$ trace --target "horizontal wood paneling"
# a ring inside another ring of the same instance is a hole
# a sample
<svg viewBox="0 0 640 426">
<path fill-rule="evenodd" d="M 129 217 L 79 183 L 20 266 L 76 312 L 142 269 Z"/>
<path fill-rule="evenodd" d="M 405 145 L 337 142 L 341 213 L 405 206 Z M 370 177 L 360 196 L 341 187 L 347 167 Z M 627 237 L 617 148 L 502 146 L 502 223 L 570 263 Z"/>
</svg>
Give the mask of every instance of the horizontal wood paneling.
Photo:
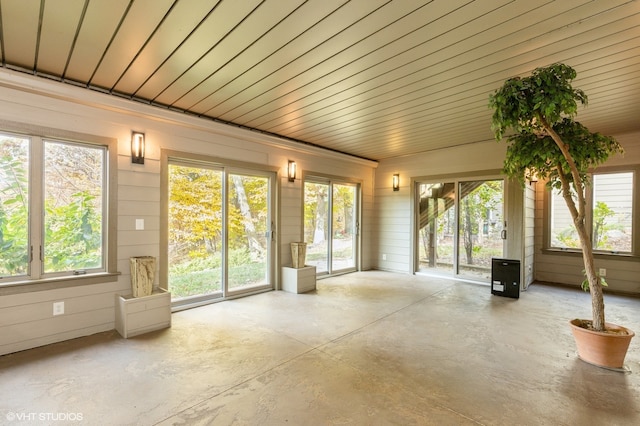
<svg viewBox="0 0 640 426">
<path fill-rule="evenodd" d="M 289 266 L 292 264 L 292 259 L 290 243 L 302 241 L 303 235 L 303 180 L 298 172 L 298 178 L 293 182 L 289 182 L 284 170 L 280 180 L 280 203 L 279 218 L 280 224 L 279 241 L 280 265 Z M 277 274 L 281 275 L 281 268 L 278 268 Z"/>
<path fill-rule="evenodd" d="M 36 293 L 27 293 L 2 297 L 3 301 L 0 311 L 0 354 L 8 353 L 67 339 L 91 334 L 101 331 L 114 329 L 114 292 L 117 286 L 109 284 L 91 286 L 75 287 Z M 53 317 L 53 302 L 64 301 L 65 314 Z"/>
<path fill-rule="evenodd" d="M 62 331 L 46 335 L 38 338 L 22 340 L 18 342 L 10 344 L 0 344 L 0 355 L 12 353 L 50 344 L 103 332 L 109 331 L 114 329 L 114 322 L 110 321 L 99 325 L 76 328 L 68 331 Z M 110 309 L 109 312 L 114 311 Z M 107 316 L 110 317 L 109 313 Z M 32 326 L 37 327 L 37 325 Z"/>
<path fill-rule="evenodd" d="M 391 187 L 387 188 L 378 188 L 375 204 L 375 211 L 376 217 L 374 238 L 376 239 L 377 257 L 372 259 L 377 269 L 407 273 L 410 272 L 411 225 L 411 210 L 406 191 L 393 191 Z"/>
<path fill-rule="evenodd" d="M 73 46 L 76 37 L 77 27 L 65 25 L 67 21 L 78 22 L 82 16 L 84 1 L 80 0 L 67 0 L 62 8 L 60 2 L 48 2 L 44 3 L 44 8 L 42 12 L 41 31 L 48 33 L 55 34 L 56 37 L 41 39 L 38 48 L 37 63 L 37 67 L 45 73 L 53 75 L 62 75 L 65 71 L 66 61 L 60 61 L 60 58 L 67 57 Z"/>
<path fill-rule="evenodd" d="M 523 270 L 524 282 L 522 283 L 524 288 L 528 287 L 534 280 L 535 254 L 535 208 L 536 186 L 535 184 L 530 184 L 525 187 L 524 196 L 524 249 Z"/>
<path fill-rule="evenodd" d="M 112 292 L 118 288 L 115 282 L 110 283 L 96 284 L 83 286 L 59 288 L 49 291 L 43 291 L 37 292 L 16 294 L 0 297 L 0 309 L 24 305 L 32 303 L 51 302 L 57 300 L 74 297 L 83 297 Z"/>
<path fill-rule="evenodd" d="M 566 62 L 578 71 L 577 83 L 590 97 L 590 108 L 580 108 L 580 120 L 593 130 L 610 135 L 639 130 L 640 51 L 638 47 L 640 7 L 637 1 L 540 0 L 444 1 L 336 0 L 314 1 L 293 0 L 195 1 L 151 0 L 96 2 L 65 0 L 30 1 L 2 0 L 0 31 L 3 66 L 173 110 L 224 121 L 379 161 L 492 139 L 487 98 L 506 79 L 555 62 Z M 207 153 L 205 145 L 192 150 Z M 150 152 L 150 158 L 158 158 L 159 153 Z"/>
<path fill-rule="evenodd" d="M 7 326 L 12 326 L 29 323 L 29 322 L 50 320 L 54 322 L 61 318 L 65 318 L 80 314 L 84 312 L 112 308 L 113 306 L 113 300 L 109 302 L 109 297 L 113 298 L 113 293 L 100 293 L 91 295 L 68 297 L 64 298 L 64 315 L 57 316 L 52 318 L 53 303 L 59 299 L 19 305 L 0 309 L 0 324 Z M 42 329 L 37 332 L 42 333 Z M 22 327 L 21 331 L 26 330 Z"/>
<path fill-rule="evenodd" d="M 140 49 L 144 47 L 150 35 L 155 31 L 156 27 L 160 24 L 174 2 L 170 0 L 143 0 L 133 2 L 130 8 L 124 9 L 120 18 L 120 26 L 114 29 L 113 38 L 107 47 L 101 60 L 90 79 L 91 84 L 111 90 L 136 57 Z M 112 6 L 99 2 L 91 2 L 93 7 L 99 7 L 102 14 L 102 9 L 107 9 Z"/>
<path fill-rule="evenodd" d="M 423 154 L 381 161 L 376 171 L 375 223 L 374 246 L 378 249 L 374 268 L 407 273 L 411 273 L 412 239 L 411 227 L 413 220 L 411 201 L 413 195 L 412 182 L 417 179 L 465 174 L 484 173 L 488 170 L 493 170 L 493 175 L 501 168 L 504 155 L 504 146 L 493 141 L 439 150 Z M 396 173 L 400 174 L 400 191 L 393 191 L 391 186 L 392 175 Z M 382 260 L 382 254 L 387 254 L 387 260 Z"/>
<path fill-rule="evenodd" d="M 305 146 L 244 130 L 91 92 L 0 70 L 0 109 L 8 111 L 8 117 L 30 125 L 52 125 L 56 129 L 79 131 L 118 139 L 117 211 L 110 212 L 117 215 L 117 267 L 120 274 L 110 283 L 69 287 L 51 290 L 0 296 L 0 354 L 29 348 L 115 328 L 114 294 L 130 293 L 129 257 L 148 255 L 160 258 L 160 155 L 162 150 L 200 154 L 235 164 L 241 163 L 260 170 L 280 170 L 279 209 L 277 256 L 276 270 L 291 261 L 289 242 L 299 240 L 302 233 L 302 178 L 290 184 L 283 173 L 288 159 L 295 159 L 302 170 L 333 176 L 339 176 L 362 183 L 363 199 L 365 205 L 362 230 L 370 235 L 375 163 Z M 130 159 L 131 129 L 145 130 L 148 157 L 143 165 L 132 165 Z M 65 314 L 53 317 L 54 301 L 65 301 Z M 135 219 L 145 219 L 145 230 L 135 230 Z M 370 263 L 370 244 L 363 245 L 364 258 Z"/>
<path fill-rule="evenodd" d="M 545 192 L 544 183 L 539 182 L 537 186 L 535 208 L 535 227 L 536 231 L 535 240 L 535 271 L 534 276 L 535 280 L 561 283 L 578 287 L 584 278 L 582 271 L 584 268 L 581 257 L 568 255 L 562 253 L 542 252 L 544 247 L 543 230 L 545 217 L 544 204 L 544 196 Z M 640 261 L 636 258 L 621 258 L 614 256 L 596 256 L 596 268 L 605 268 L 607 272 L 607 282 L 610 286 L 604 291 L 611 291 L 638 294 L 640 290 Z M 640 133 L 625 133 L 615 136 L 625 149 L 625 154 L 615 156 L 600 167 L 611 166 L 640 165 Z"/>
<path fill-rule="evenodd" d="M 135 201 L 156 202 L 160 201 L 160 187 L 147 187 L 124 185 L 118 185 L 118 200 L 123 201 Z"/>
<path fill-rule="evenodd" d="M 207 67 L 206 60 L 212 47 L 212 40 L 220 40 L 254 9 L 260 2 L 256 0 L 250 0 L 239 3 L 219 2 L 216 6 L 215 13 L 209 14 L 187 38 L 177 51 L 173 52 L 137 90 L 136 95 L 148 99 L 153 99 L 159 103 L 169 104 L 176 100 L 182 92 L 181 88 L 204 80 L 213 70 L 211 66 Z M 203 63 L 186 70 L 184 64 L 198 64 L 199 62 Z"/>
</svg>

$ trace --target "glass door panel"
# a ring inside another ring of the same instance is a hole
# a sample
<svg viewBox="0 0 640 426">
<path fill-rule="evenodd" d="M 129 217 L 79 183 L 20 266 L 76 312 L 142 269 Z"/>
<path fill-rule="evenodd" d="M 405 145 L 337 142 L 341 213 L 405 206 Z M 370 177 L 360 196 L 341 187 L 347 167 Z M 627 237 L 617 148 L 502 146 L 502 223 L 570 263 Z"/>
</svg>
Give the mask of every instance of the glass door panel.
<svg viewBox="0 0 640 426">
<path fill-rule="evenodd" d="M 451 182 L 441 182 L 430 184 L 418 184 L 419 198 L 419 232 L 418 241 L 419 263 L 418 270 L 439 274 L 450 275 L 454 274 L 454 256 L 456 223 L 455 210 L 455 184 Z"/>
<path fill-rule="evenodd" d="M 458 246 L 458 274 L 473 279 L 489 282 L 491 277 L 491 257 L 503 257 L 503 240 L 500 235 L 503 228 L 503 180 L 481 180 L 474 181 L 459 182 L 458 187 L 459 197 Z"/>
<path fill-rule="evenodd" d="M 445 276 L 457 276 L 474 280 L 489 282 L 491 273 L 491 257 L 503 257 L 503 242 L 501 234 L 503 222 L 503 203 L 504 185 L 502 179 L 490 180 L 462 181 L 427 183 L 417 183 L 416 189 L 418 233 L 417 238 L 417 271 Z"/>
<path fill-rule="evenodd" d="M 328 273 L 329 269 L 329 241 L 328 237 L 329 227 L 329 184 L 323 183 L 305 182 L 304 187 L 304 240 L 307 244 L 306 255 L 306 265 L 315 266 L 317 274 Z"/>
<path fill-rule="evenodd" d="M 228 218 L 228 290 L 244 289 L 269 284 L 269 256 L 271 223 L 269 211 L 269 178 L 264 176 L 255 176 L 236 174 L 231 173 L 229 177 Z"/>
<path fill-rule="evenodd" d="M 316 274 L 331 274 L 338 271 L 343 272 L 356 269 L 358 224 L 357 217 L 358 184 L 311 181 L 306 181 L 304 188 L 305 205 L 304 210 L 304 240 L 307 244 L 306 264 L 316 266 Z"/>
<path fill-rule="evenodd" d="M 174 306 L 204 303 L 209 299 L 225 297 L 232 293 L 270 286 L 273 267 L 271 260 L 271 201 L 273 174 L 256 172 L 243 173 L 230 171 L 223 166 L 217 167 L 178 161 L 168 164 L 168 203 L 167 286 L 171 293 Z"/>
<path fill-rule="evenodd" d="M 172 295 L 173 301 L 207 295 L 222 295 L 223 248 L 222 171 L 213 169 L 169 164 L 169 169 L 168 261 L 169 265 L 168 288 Z"/>
<path fill-rule="evenodd" d="M 332 195 L 332 218 L 331 271 L 343 270 L 355 267 L 356 229 L 356 217 L 355 210 L 356 192 L 357 188 L 355 185 L 339 184 L 334 184 Z"/>
</svg>

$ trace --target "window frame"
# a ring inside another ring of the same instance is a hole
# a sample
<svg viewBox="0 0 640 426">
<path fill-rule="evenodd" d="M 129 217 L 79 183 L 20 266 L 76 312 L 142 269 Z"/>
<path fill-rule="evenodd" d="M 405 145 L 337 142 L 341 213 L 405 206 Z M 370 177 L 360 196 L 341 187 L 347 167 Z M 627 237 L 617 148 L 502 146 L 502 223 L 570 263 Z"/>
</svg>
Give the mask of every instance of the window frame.
<svg viewBox="0 0 640 426">
<path fill-rule="evenodd" d="M 333 270 L 332 266 L 333 250 L 333 246 L 328 250 L 332 253 L 328 256 L 328 267 L 327 271 L 317 272 L 316 278 L 325 278 L 361 270 L 362 266 L 362 221 L 363 185 L 361 180 L 347 177 L 314 172 L 309 170 L 302 175 L 302 194 L 303 204 L 301 213 L 303 218 L 302 223 L 302 235 L 304 240 L 305 230 L 304 231 L 305 201 L 305 183 L 326 184 L 329 188 L 329 202 L 327 208 L 330 214 L 328 219 L 330 229 L 332 229 L 333 213 L 333 191 L 334 185 L 342 185 L 354 187 L 355 193 L 353 209 L 354 213 L 354 237 L 353 239 L 355 247 L 353 247 L 354 265 L 351 267 Z"/>
<path fill-rule="evenodd" d="M 169 242 L 169 165 L 178 165 L 190 167 L 202 167 L 221 171 L 224 189 L 224 195 L 222 208 L 225 224 L 227 219 L 227 188 L 230 174 L 243 174 L 265 176 L 272 180 L 269 185 L 270 211 L 269 223 L 271 222 L 270 250 L 268 262 L 268 284 L 245 289 L 229 290 L 227 278 L 224 278 L 223 289 L 220 296 L 208 297 L 210 296 L 187 298 L 172 302 L 173 310 L 180 310 L 204 304 L 212 303 L 246 295 L 268 291 L 277 288 L 279 254 L 277 244 L 280 225 L 279 204 L 280 195 L 279 181 L 281 177 L 278 167 L 183 151 L 162 148 L 160 154 L 160 222 L 159 287 L 165 289 L 169 288 L 169 257 L 168 252 Z M 225 249 L 223 265 L 228 265 L 228 249 Z M 227 245 L 226 228 L 223 244 Z"/>
<path fill-rule="evenodd" d="M 36 149 L 38 153 L 37 159 L 33 163 L 31 177 L 37 177 L 42 183 L 42 189 L 29 197 L 32 204 L 34 214 L 30 215 L 30 230 L 39 229 L 39 236 L 34 232 L 30 239 L 34 251 L 30 269 L 30 275 L 33 279 L 74 276 L 101 273 L 106 271 L 107 225 L 105 220 L 107 216 L 107 161 L 108 157 L 107 147 L 103 145 L 75 142 L 53 138 L 31 137 L 32 143 L 39 145 Z M 47 197 L 45 180 L 47 175 L 44 164 L 39 163 L 45 158 L 38 150 L 42 149 L 44 153 L 47 143 L 64 145 L 70 147 L 75 147 L 99 150 L 103 156 L 102 162 L 101 209 L 101 265 L 92 268 L 58 271 L 46 271 L 46 241 L 44 229 L 46 228 L 46 210 L 45 205 Z M 36 257 L 35 247 L 40 247 L 41 255 Z"/>
<path fill-rule="evenodd" d="M 0 120 L 0 133 L 30 139 L 29 150 L 29 246 L 42 242 L 42 231 L 44 224 L 44 215 L 43 208 L 44 198 L 43 189 L 44 165 L 40 150 L 34 151 L 33 147 L 38 144 L 41 149 L 45 141 L 67 143 L 73 145 L 104 148 L 103 197 L 102 220 L 103 228 L 103 263 L 99 269 L 92 269 L 80 274 L 74 274 L 72 270 L 64 273 L 44 273 L 39 266 L 30 261 L 26 275 L 0 278 L 0 296 L 110 282 L 118 275 L 117 266 L 117 139 L 21 123 Z M 34 246 L 34 258 L 37 251 Z M 34 141 L 40 141 L 34 145 Z"/>
<path fill-rule="evenodd" d="M 587 231 L 591 237 L 593 234 L 593 205 L 594 197 L 592 181 L 594 175 L 601 175 L 619 173 L 633 173 L 632 188 L 632 195 L 634 196 L 632 202 L 632 229 L 631 252 L 621 252 L 605 250 L 593 250 L 594 256 L 598 258 L 618 259 L 622 260 L 627 259 L 636 259 L 640 258 L 640 204 L 638 192 L 640 188 L 640 165 L 629 165 L 627 166 L 601 167 L 596 170 L 591 170 L 588 174 L 591 181 L 587 188 L 585 196 L 586 202 L 586 213 Z M 555 247 L 551 245 L 551 223 L 552 219 L 551 214 L 552 205 L 551 198 L 553 189 L 545 187 L 544 194 L 544 208 L 543 249 L 543 253 L 548 254 L 562 254 L 576 256 L 581 256 L 583 251 L 579 248 L 571 248 Z"/>
</svg>

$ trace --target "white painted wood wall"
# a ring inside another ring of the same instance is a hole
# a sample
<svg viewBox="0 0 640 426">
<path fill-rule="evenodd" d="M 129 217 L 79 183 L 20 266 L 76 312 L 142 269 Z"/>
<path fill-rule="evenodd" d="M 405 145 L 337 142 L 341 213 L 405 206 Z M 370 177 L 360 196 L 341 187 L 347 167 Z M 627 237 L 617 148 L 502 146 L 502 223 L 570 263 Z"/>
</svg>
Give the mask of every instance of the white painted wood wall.
<svg viewBox="0 0 640 426">
<path fill-rule="evenodd" d="M 118 139 L 117 182 L 117 227 L 117 269 L 121 274 L 112 282 L 9 295 L 0 285 L 0 355 L 104 331 L 113 330 L 115 326 L 114 294 L 130 293 L 129 258 L 133 256 L 159 256 L 160 238 L 160 159 L 161 149 L 203 154 L 220 158 L 279 168 L 280 197 L 277 203 L 280 214 L 278 239 L 277 270 L 278 281 L 280 267 L 291 263 L 289 243 L 303 238 L 302 179 L 289 183 L 285 174 L 288 159 L 296 161 L 300 172 L 312 172 L 350 178 L 361 182 L 363 208 L 362 227 L 362 269 L 371 269 L 372 244 L 373 186 L 376 163 L 279 139 L 265 135 L 67 85 L 0 69 L 0 109 L 3 120 Z M 146 156 L 144 165 L 132 164 L 130 160 L 130 139 L 132 130 L 146 132 Z M 65 301 L 65 314 L 52 316 L 52 306 L 55 301 Z M 145 230 L 135 230 L 135 219 L 144 219 Z"/>
<path fill-rule="evenodd" d="M 531 284 L 534 280 L 535 250 L 535 200 L 537 189 L 537 184 L 530 184 L 525 187 L 524 195 L 525 199 L 524 212 L 524 248 L 523 271 L 523 287 L 525 288 Z"/>
<path fill-rule="evenodd" d="M 468 173 L 472 177 L 474 172 L 501 169 L 506 145 L 491 141 L 457 147 L 443 149 L 412 156 L 380 161 L 376 174 L 376 195 L 375 199 L 377 263 L 377 269 L 406 273 L 412 273 L 412 216 L 413 179 L 420 178 L 460 176 Z M 400 191 L 392 191 L 392 176 L 396 173 L 400 174 Z"/>
<path fill-rule="evenodd" d="M 409 157 L 381 161 L 376 171 L 375 226 L 376 269 L 412 274 L 411 227 L 412 208 L 411 199 L 413 192 L 411 185 L 412 179 L 433 176 L 453 176 L 493 169 L 502 169 L 506 145 L 492 140 L 453 148 L 447 148 Z M 524 198 L 524 216 L 523 281 L 528 284 L 534 280 L 560 283 L 578 287 L 582 281 L 582 258 L 542 253 L 543 234 L 544 186 L 540 181 L 534 190 L 526 187 Z M 640 294 L 640 263 L 639 259 L 620 260 L 612 257 L 596 260 L 596 266 L 606 268 L 609 290 L 627 293 Z M 614 135 L 625 149 L 625 155 L 612 158 L 604 166 L 640 165 L 640 133 Z M 393 192 L 391 186 L 392 176 L 395 172 L 400 175 L 401 191 Z M 636 234 L 640 229 L 635 229 Z"/>
<path fill-rule="evenodd" d="M 535 267 L 534 276 L 536 280 L 547 282 L 554 282 L 579 287 L 584 277 L 582 272 L 584 268 L 581 256 L 566 256 L 543 252 L 543 236 L 545 188 L 543 184 L 539 182 L 537 186 L 535 208 L 535 224 L 536 228 L 535 245 Z M 609 286 L 607 290 L 624 293 L 640 294 L 640 261 L 637 257 L 623 260 L 614 256 L 596 257 L 596 268 L 605 268 L 607 272 L 606 280 Z M 628 134 L 614 135 L 623 146 L 625 150 L 625 155 L 612 157 L 608 162 L 600 167 L 613 166 L 640 165 L 640 133 L 630 133 Z M 640 201 L 639 188 L 636 188 L 636 210 Z M 636 227 L 633 232 L 637 234 L 640 230 Z"/>
<path fill-rule="evenodd" d="M 288 158 L 295 160 L 301 171 L 353 178 L 362 182 L 362 269 L 374 268 L 411 274 L 412 238 L 411 226 L 412 208 L 411 178 L 416 177 L 453 175 L 501 168 L 506 145 L 488 141 L 384 161 L 376 164 L 215 123 L 66 85 L 0 69 L 0 110 L 5 120 L 118 139 L 118 269 L 122 274 L 113 282 L 45 291 L 4 295 L 0 286 L 0 355 L 77 337 L 114 329 L 114 294 L 129 292 L 129 257 L 145 255 L 158 256 L 160 239 L 160 148 L 190 152 L 278 167 L 280 180 L 279 266 L 290 265 L 289 243 L 302 239 L 302 179 L 290 184 L 285 173 Z M 538 190 L 535 197 L 535 247 L 533 279 L 576 285 L 581 281 L 581 260 L 542 254 L 542 191 Z M 597 266 L 607 268 L 610 289 L 640 294 L 640 262 L 636 259 L 632 261 L 609 260 L 597 262 Z M 627 151 L 625 157 L 612 160 L 611 165 L 640 164 L 640 133 L 617 136 Z M 130 163 L 130 134 L 133 129 L 146 132 L 147 156 L 144 167 Z M 52 303 L 65 300 L 65 315 L 52 317 Z M 400 173 L 401 191 L 392 192 L 391 183 L 393 173 Z M 136 218 L 145 219 L 145 231 L 135 231 Z M 531 256 L 530 244 L 525 241 L 525 256 Z M 526 215 L 526 226 L 530 226 L 530 216 Z"/>
</svg>

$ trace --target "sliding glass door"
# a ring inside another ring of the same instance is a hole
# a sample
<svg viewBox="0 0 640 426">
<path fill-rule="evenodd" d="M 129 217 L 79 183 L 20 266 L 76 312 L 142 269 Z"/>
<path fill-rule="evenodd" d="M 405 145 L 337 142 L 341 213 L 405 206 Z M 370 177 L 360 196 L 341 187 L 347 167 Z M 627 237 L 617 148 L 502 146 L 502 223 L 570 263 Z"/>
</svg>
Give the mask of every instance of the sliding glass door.
<svg viewBox="0 0 640 426">
<path fill-rule="evenodd" d="M 167 239 L 168 287 L 175 305 L 188 304 L 254 290 L 271 287 L 272 265 L 271 217 L 272 189 L 273 176 L 269 173 L 231 169 L 227 167 L 180 161 L 170 161 L 168 165 L 168 226 Z"/>
<path fill-rule="evenodd" d="M 259 176 L 248 174 L 230 173 L 229 178 L 229 195 L 227 199 L 228 213 L 228 278 L 227 282 L 229 292 L 265 285 L 269 285 L 269 266 L 271 226 L 269 207 L 270 192 L 269 187 L 270 179 L 266 176 Z"/>
<path fill-rule="evenodd" d="M 174 300 L 189 299 L 195 297 L 222 297 L 224 232 L 223 225 L 223 199 L 222 195 L 223 183 L 223 171 L 217 168 L 193 167 L 187 165 L 169 164 L 169 172 L 168 265 L 168 287 Z"/>
<path fill-rule="evenodd" d="M 305 208 L 304 213 L 304 234 L 307 245 L 307 264 L 315 266 L 318 275 L 331 274 L 356 270 L 358 223 L 358 196 L 359 186 L 353 183 L 337 182 L 316 178 L 307 178 L 304 185 Z"/>
<path fill-rule="evenodd" d="M 437 182 L 439 183 L 418 184 L 419 209 L 418 220 L 418 245 L 419 271 L 429 271 L 438 274 L 450 275 L 454 273 L 454 260 L 456 221 L 455 210 L 455 193 L 456 186 L 454 182 Z"/>
<path fill-rule="evenodd" d="M 491 278 L 491 257 L 503 257 L 504 242 L 501 236 L 503 228 L 503 180 L 479 180 L 477 181 L 458 182 L 459 193 L 458 250 L 458 274 L 462 276 L 485 282 L 489 282 Z"/>
<path fill-rule="evenodd" d="M 504 191 L 502 178 L 492 180 L 456 180 L 427 183 L 417 183 L 416 188 L 418 233 L 417 238 L 417 271 L 441 275 L 452 275 L 486 282 L 490 281 L 491 257 L 503 257 L 504 243 L 502 238 L 503 222 L 503 197 Z"/>
</svg>

